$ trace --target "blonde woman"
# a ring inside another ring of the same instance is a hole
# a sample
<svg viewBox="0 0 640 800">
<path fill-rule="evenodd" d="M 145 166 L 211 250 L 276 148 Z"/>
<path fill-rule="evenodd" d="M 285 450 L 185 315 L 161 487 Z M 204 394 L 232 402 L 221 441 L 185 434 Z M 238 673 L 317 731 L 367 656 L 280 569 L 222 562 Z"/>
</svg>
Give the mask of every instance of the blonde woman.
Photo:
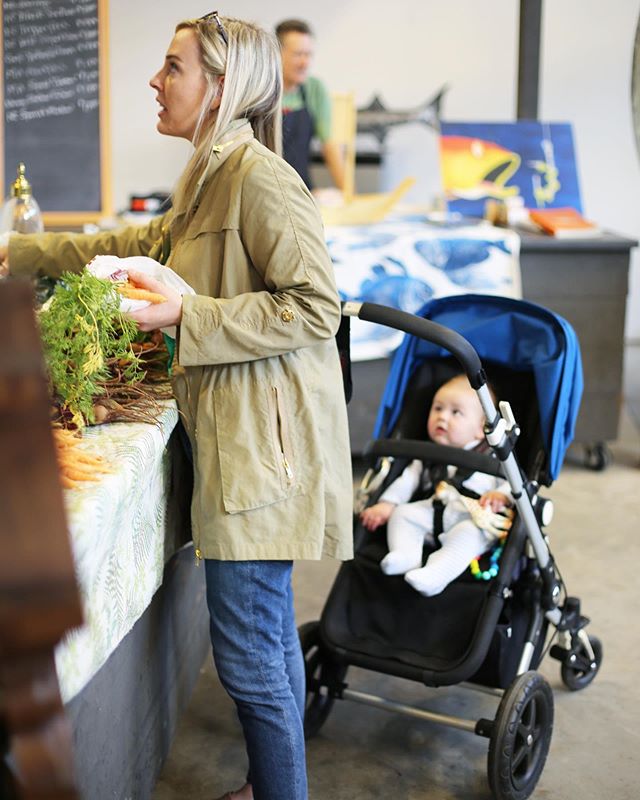
<svg viewBox="0 0 640 800">
<path fill-rule="evenodd" d="M 220 680 L 236 704 L 245 737 L 249 761 L 249 782 L 225 798 L 268 800 L 304 800 L 307 796 L 303 726 L 305 692 L 303 663 L 293 615 L 291 572 L 294 559 L 319 559 L 324 552 L 340 559 L 351 558 L 351 467 L 341 370 L 334 337 L 339 323 L 340 305 L 315 203 L 298 175 L 279 157 L 282 85 L 279 48 L 271 35 L 256 26 L 213 13 L 178 24 L 160 71 L 149 81 L 159 102 L 158 132 L 191 140 L 195 149 L 174 194 L 172 211 L 147 226 L 94 236 L 58 234 L 13 237 L 0 257 L 12 274 L 80 269 L 96 254 L 147 255 L 166 263 L 195 289 L 196 295 L 183 297 L 141 273 L 131 275 L 139 285 L 165 295 L 167 301 L 132 314 L 143 331 L 178 324 L 174 389 L 193 451 L 195 483 L 192 505 L 193 538 L 197 556 L 204 561 L 213 651 Z"/>
</svg>

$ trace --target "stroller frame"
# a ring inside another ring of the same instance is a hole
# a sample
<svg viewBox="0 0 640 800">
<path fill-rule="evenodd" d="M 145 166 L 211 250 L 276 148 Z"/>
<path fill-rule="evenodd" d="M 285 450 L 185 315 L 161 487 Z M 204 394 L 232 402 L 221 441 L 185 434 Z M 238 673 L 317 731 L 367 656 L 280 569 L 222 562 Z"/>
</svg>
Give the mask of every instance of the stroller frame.
<svg viewBox="0 0 640 800">
<path fill-rule="evenodd" d="M 474 733 L 490 740 L 488 759 L 489 784 L 497 800 L 523 800 L 531 794 L 544 767 L 553 728 L 553 696 L 549 683 L 531 667 L 540 652 L 548 622 L 555 627 L 559 642 L 550 649 L 550 655 L 560 661 L 563 682 L 571 690 L 583 689 L 595 678 L 602 660 L 602 647 L 597 637 L 589 637 L 584 629 L 590 620 L 580 613 L 579 598 L 563 596 L 564 585 L 549 548 L 542 528 L 550 522 L 553 511 L 551 501 L 540 497 L 536 481 L 524 480 L 514 452 L 520 431 L 509 402 L 501 401 L 496 409 L 478 353 L 462 335 L 433 321 L 380 305 L 350 301 L 342 304 L 342 315 L 391 327 L 440 346 L 456 358 L 477 394 L 485 416 L 485 437 L 494 455 L 495 473 L 508 479 L 520 522 L 508 535 L 520 539 L 527 557 L 535 563 L 539 577 L 539 605 L 532 614 L 517 667 L 515 680 L 505 690 L 456 679 L 456 668 L 441 681 L 424 682 L 426 686 L 453 685 L 495 696 L 500 701 L 495 719 L 469 720 L 410 706 L 350 688 L 343 681 L 348 665 L 376 669 L 350 652 L 345 669 L 323 663 L 323 645 L 318 622 L 305 623 L 299 630 L 307 670 L 307 706 L 305 714 L 305 732 L 308 738 L 316 734 L 326 719 L 335 699 L 345 699 Z M 383 439 L 372 443 L 366 454 L 382 457 L 399 456 L 442 461 L 444 449 L 447 464 L 486 470 L 487 456 L 479 456 L 485 463 L 481 468 L 474 460 L 479 457 L 472 452 L 411 440 Z M 509 587 L 503 584 L 494 600 L 501 606 L 511 593 Z M 416 674 L 377 667 L 382 672 L 417 680 Z M 373 491 L 384 479 L 376 476 L 368 488 Z M 371 479 L 371 469 L 365 477 L 365 483 Z"/>
</svg>

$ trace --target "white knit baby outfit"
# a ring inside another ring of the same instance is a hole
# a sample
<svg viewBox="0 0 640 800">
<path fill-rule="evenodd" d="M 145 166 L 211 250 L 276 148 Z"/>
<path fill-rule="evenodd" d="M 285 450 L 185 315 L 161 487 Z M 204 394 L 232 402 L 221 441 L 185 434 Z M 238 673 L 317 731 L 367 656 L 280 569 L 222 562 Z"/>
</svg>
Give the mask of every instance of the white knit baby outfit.
<svg viewBox="0 0 640 800">
<path fill-rule="evenodd" d="M 476 526 L 463 504 L 455 499 L 446 504 L 443 514 L 443 533 L 439 536 L 440 548 L 429 555 L 426 564 L 422 567 L 422 552 L 424 543 L 435 545 L 433 498 L 408 502 L 420 485 L 425 468 L 421 460 L 413 460 L 380 497 L 380 501 L 390 502 L 396 505 L 387 524 L 387 541 L 389 552 L 381 562 L 381 569 L 388 575 L 404 574 L 406 581 L 419 592 L 429 596 L 438 594 L 455 578 L 463 572 L 472 560 L 488 550 L 498 536 Z M 493 490 L 500 491 L 510 497 L 510 486 L 504 479 L 479 472 L 475 472 L 461 482 L 462 486 L 480 495 Z M 453 478 L 457 471 L 456 467 L 448 466 L 447 473 L 449 478 Z M 473 449 L 479 442 L 472 442 L 464 449 Z"/>
</svg>

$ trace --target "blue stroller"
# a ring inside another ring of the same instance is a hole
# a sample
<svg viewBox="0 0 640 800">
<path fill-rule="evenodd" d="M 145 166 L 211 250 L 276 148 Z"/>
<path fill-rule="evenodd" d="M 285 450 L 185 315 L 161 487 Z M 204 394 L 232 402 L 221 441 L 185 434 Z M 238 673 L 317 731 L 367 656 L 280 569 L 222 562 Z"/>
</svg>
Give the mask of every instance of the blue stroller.
<svg viewBox="0 0 640 800">
<path fill-rule="evenodd" d="M 496 800 L 524 800 L 533 792 L 547 757 L 553 726 L 553 694 L 547 681 L 535 670 L 546 652 L 561 662 L 561 677 L 568 690 L 582 689 L 594 679 L 602 660 L 602 643 L 585 632 L 589 620 L 581 614 L 579 599 L 568 595 L 543 531 L 552 518 L 552 503 L 538 492 L 557 477 L 574 428 L 583 386 L 579 348 L 572 328 L 555 314 L 531 303 L 484 295 L 465 295 L 431 300 L 415 315 L 368 303 L 343 303 L 343 314 L 401 330 L 408 334 L 395 355 L 381 403 L 373 438 L 365 453 L 371 465 L 357 494 L 356 511 L 374 502 L 411 459 L 506 477 L 515 500 L 515 518 L 495 569 L 468 570 L 437 595 L 425 598 L 398 576 L 384 576 L 379 565 L 387 550 L 382 531 L 369 532 L 355 519 L 355 559 L 341 566 L 319 620 L 301 625 L 299 632 L 306 665 L 307 689 L 304 731 L 309 738 L 320 730 L 337 699 L 354 701 L 463 729 L 489 739 L 488 780 Z M 458 685 L 495 694 L 500 700 L 494 719 L 466 720 L 408 706 L 354 689 L 346 681 L 350 665 L 415 681 L 430 687 Z M 462 367 L 484 409 L 488 454 L 446 447 L 425 441 L 425 415 L 436 389 Z M 509 398 L 496 409 L 486 381 L 494 386 L 497 396 Z"/>
</svg>

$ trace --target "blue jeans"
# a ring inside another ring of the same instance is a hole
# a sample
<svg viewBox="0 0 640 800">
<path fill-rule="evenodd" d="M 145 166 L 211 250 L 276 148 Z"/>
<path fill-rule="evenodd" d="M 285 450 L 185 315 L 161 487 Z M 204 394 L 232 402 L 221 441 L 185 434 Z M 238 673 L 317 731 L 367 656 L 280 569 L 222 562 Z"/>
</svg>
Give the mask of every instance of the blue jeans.
<svg viewBox="0 0 640 800">
<path fill-rule="evenodd" d="M 255 800 L 307 800 L 307 784 L 303 725 L 305 696 L 305 677 L 304 664 L 294 617 L 291 581 L 292 561 L 224 561 L 205 559 L 207 598 L 210 616 L 210 632 L 215 663 L 221 683 L 235 703 L 244 734 L 249 761 L 249 776 Z"/>
</svg>

